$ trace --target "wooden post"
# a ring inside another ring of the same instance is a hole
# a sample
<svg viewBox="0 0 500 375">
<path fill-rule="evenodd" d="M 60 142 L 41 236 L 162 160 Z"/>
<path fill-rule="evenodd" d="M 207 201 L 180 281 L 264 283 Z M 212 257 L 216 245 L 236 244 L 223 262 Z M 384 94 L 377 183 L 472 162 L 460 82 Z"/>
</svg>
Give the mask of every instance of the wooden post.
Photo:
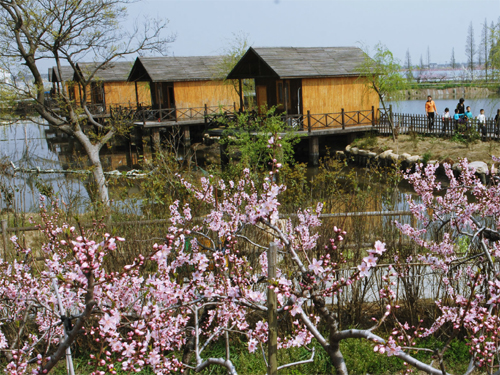
<svg viewBox="0 0 500 375">
<path fill-rule="evenodd" d="M 3 219 L 2 221 L 1 219 L 2 235 L 3 239 L 4 255 L 4 261 L 6 261 L 7 257 L 7 251 L 8 253 L 7 246 L 8 242 L 7 237 L 7 220 Z"/>
<path fill-rule="evenodd" d="M 277 375 L 277 333 L 278 329 L 277 318 L 277 299 L 275 291 L 268 287 L 267 294 L 268 320 L 269 335 L 268 336 L 268 375 Z M 271 280 L 276 278 L 277 248 L 277 244 L 271 241 L 268 251 L 268 284 L 270 285 Z"/>
<path fill-rule="evenodd" d="M 221 165 L 221 169 L 224 170 L 226 166 L 229 162 L 229 158 L 227 150 L 227 143 L 223 142 L 225 143 L 219 143 L 220 151 Z"/>
<path fill-rule="evenodd" d="M 240 98 L 240 111 L 241 113 L 244 109 L 243 100 L 242 81 L 241 78 L 240 80 L 239 78 L 239 90 L 240 96 L 239 94 Z"/>
<path fill-rule="evenodd" d="M 373 105 L 372 108 L 372 126 L 375 126 L 375 110 Z"/>
<path fill-rule="evenodd" d="M 204 119 L 205 133 L 208 129 L 208 108 L 206 103 L 205 102 L 204 109 Z"/>
<path fill-rule="evenodd" d="M 309 157 L 310 163 L 314 166 L 315 166 L 319 165 L 319 137 L 310 137 L 309 140 Z"/>
<path fill-rule="evenodd" d="M 190 134 L 190 130 L 189 125 L 184 125 L 183 128 L 183 133 L 184 147 L 189 148 L 191 145 Z"/>
<path fill-rule="evenodd" d="M 133 82 L 135 83 L 135 87 L 136 101 L 136 108 L 140 107 L 139 106 L 139 99 L 138 90 L 137 81 Z"/>
<path fill-rule="evenodd" d="M 390 104 L 389 107 L 390 124 L 390 126 L 391 124 L 393 128 L 394 127 L 393 116 L 392 108 L 392 104 Z M 393 129 L 392 129 L 393 131 L 395 130 Z"/>
<path fill-rule="evenodd" d="M 344 108 L 341 109 L 341 114 L 342 128 L 344 131 L 345 127 L 345 121 Z"/>
<path fill-rule="evenodd" d="M 308 132 L 310 135 L 312 130 L 311 126 L 311 123 L 310 110 L 308 110 L 307 113 L 307 118 L 308 128 Z"/>
<path fill-rule="evenodd" d="M 153 128 L 151 128 L 151 134 L 153 150 L 154 153 L 157 153 L 161 151 L 160 133 L 160 129 L 157 127 Z"/>
</svg>

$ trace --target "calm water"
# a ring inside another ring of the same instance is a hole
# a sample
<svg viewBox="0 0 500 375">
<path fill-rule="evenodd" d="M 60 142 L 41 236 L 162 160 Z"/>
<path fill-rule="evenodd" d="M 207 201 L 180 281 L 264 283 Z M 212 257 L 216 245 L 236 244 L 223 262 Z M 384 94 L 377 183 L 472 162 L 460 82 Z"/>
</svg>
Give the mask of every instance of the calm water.
<svg viewBox="0 0 500 375">
<path fill-rule="evenodd" d="M 84 164 L 86 157 L 79 151 L 78 143 L 66 136 L 52 132 L 48 127 L 35 124 L 29 121 L 20 121 L 12 125 L 0 124 L 0 164 L 8 165 L 12 161 L 17 167 L 48 169 L 79 169 L 78 164 Z M 82 207 L 87 207 L 90 201 L 89 194 L 89 178 L 65 174 L 38 174 L 18 173 L 14 176 L 0 174 L 0 210 L 13 206 L 18 211 L 34 211 L 38 208 L 40 186 L 51 189 L 65 202 L 71 202 L 74 210 L 82 211 Z M 123 170 L 137 168 L 139 152 L 133 150 L 133 141 L 109 150 L 105 147 L 102 151 L 101 156 L 105 169 L 110 170 L 116 169 Z M 478 113 L 480 108 L 484 108 L 487 116 L 494 116 L 496 109 L 500 107 L 500 97 L 476 99 L 466 99 L 466 105 L 471 105 L 474 116 Z M 407 100 L 392 104 L 395 112 L 414 114 L 424 114 L 424 100 Z M 436 104 L 440 114 L 447 105 L 452 112 L 458 101 L 454 99 L 437 99 Z M 14 202 L 10 206 L 5 199 L 9 192 L 14 194 Z M 315 175 L 316 168 L 311 168 L 308 175 Z M 118 204 L 126 206 L 126 202 L 117 202 Z M 7 168 L 7 173 L 11 172 L 12 168 Z M 397 209 L 404 209 L 398 205 Z"/>
<path fill-rule="evenodd" d="M 471 99 L 465 98 L 465 107 L 470 106 L 473 114 L 476 117 L 479 113 L 480 109 L 484 109 L 487 118 L 494 117 L 500 107 L 500 96 L 491 96 L 487 98 L 481 98 Z M 409 114 L 425 114 L 425 100 L 405 100 L 397 103 L 391 102 L 388 103 L 393 105 L 393 112 Z M 434 99 L 439 114 L 444 113 L 444 110 L 447 106 L 452 114 L 453 114 L 459 100 L 458 99 Z"/>
<path fill-rule="evenodd" d="M 12 125 L 0 124 L 0 158 L 2 164 L 12 162 L 18 167 L 48 169 L 64 169 L 61 157 L 63 153 L 63 145 L 50 142 L 51 134 L 47 132 L 47 128 L 28 121 L 20 121 Z M 86 188 L 86 181 L 75 178 L 68 175 L 56 174 L 40 174 L 40 175 L 20 173 L 11 176 L 12 168 L 7 169 L 8 176 L 0 175 L 0 210 L 14 206 L 17 211 L 32 211 L 37 208 L 39 200 L 39 192 L 38 187 L 43 186 L 53 191 L 66 202 L 83 203 L 88 201 L 89 197 Z M 7 193 L 14 193 L 14 201 L 12 206 L 6 202 Z"/>
</svg>

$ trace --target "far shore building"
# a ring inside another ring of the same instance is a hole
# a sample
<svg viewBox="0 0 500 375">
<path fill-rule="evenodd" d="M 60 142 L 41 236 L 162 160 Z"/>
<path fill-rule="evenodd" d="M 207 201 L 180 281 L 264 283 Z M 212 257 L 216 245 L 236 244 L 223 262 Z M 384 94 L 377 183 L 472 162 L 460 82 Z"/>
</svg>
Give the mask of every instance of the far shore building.
<svg viewBox="0 0 500 375">
<path fill-rule="evenodd" d="M 217 78 L 217 72 L 220 68 L 221 56 L 193 56 L 187 57 L 165 56 L 163 57 L 138 57 L 135 62 L 128 78 L 129 82 L 148 82 L 150 87 L 150 96 L 153 109 L 176 109 L 176 119 L 192 118 L 197 116 L 203 117 L 204 107 L 208 108 L 209 113 L 216 112 L 218 108 L 226 110 L 230 107 L 232 111 L 239 101 L 239 97 L 234 87 L 221 79 Z"/>
<path fill-rule="evenodd" d="M 379 105 L 379 99 L 375 93 L 367 91 L 363 80 L 358 71 L 366 56 L 360 48 L 354 47 L 328 47 L 306 48 L 296 47 L 258 48 L 250 47 L 226 78 L 235 80 L 254 79 L 255 85 L 256 101 L 258 108 L 276 106 L 278 110 L 290 115 L 307 114 L 308 110 L 312 114 L 322 114 L 369 110 L 373 107 L 377 109 Z"/>
</svg>

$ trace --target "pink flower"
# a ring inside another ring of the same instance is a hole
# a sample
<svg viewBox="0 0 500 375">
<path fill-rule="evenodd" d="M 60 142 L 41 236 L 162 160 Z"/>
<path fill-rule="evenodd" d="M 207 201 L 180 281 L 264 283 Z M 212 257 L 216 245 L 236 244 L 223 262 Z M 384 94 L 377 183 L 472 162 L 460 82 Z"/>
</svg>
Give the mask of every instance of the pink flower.
<svg viewBox="0 0 500 375">
<path fill-rule="evenodd" d="M 358 269 L 360 272 L 360 277 L 365 277 L 369 276 L 370 272 L 369 271 L 370 269 L 365 262 L 362 262 L 361 265 L 358 265 Z"/>
<path fill-rule="evenodd" d="M 367 257 L 363 258 L 363 262 L 366 263 L 366 264 L 368 268 L 375 267 L 377 263 L 378 258 L 374 257 L 373 254 L 371 254 Z"/>
<path fill-rule="evenodd" d="M 248 341 L 248 349 L 250 353 L 252 353 L 256 351 L 258 342 L 256 339 L 252 338 Z"/>
<path fill-rule="evenodd" d="M 319 261 L 314 258 L 313 257 L 312 264 L 309 265 L 309 270 L 313 271 L 317 276 L 319 273 L 323 273 L 324 271 L 323 267 L 321 267 L 321 266 L 323 262 L 324 261 L 320 260 Z"/>
<path fill-rule="evenodd" d="M 379 255 L 381 255 L 385 252 L 386 248 L 385 249 L 386 244 L 381 242 L 382 241 L 377 240 L 374 245 L 375 253 Z"/>
</svg>

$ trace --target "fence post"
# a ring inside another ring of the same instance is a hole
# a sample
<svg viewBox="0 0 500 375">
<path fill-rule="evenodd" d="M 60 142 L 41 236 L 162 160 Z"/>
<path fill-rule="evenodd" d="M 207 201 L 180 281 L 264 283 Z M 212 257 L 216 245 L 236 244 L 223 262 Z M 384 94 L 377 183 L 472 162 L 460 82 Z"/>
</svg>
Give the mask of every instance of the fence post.
<svg viewBox="0 0 500 375">
<path fill-rule="evenodd" d="M 7 246 L 8 242 L 7 237 L 7 220 L 3 219 L 2 221 L 1 219 L 2 236 L 3 238 L 4 256 L 4 261 L 6 261 L 7 257 Z"/>
<path fill-rule="evenodd" d="M 375 110 L 373 105 L 372 108 L 372 126 L 375 126 Z"/>
<path fill-rule="evenodd" d="M 307 118 L 308 128 L 308 132 L 310 135 L 312 130 L 311 127 L 311 123 L 310 110 L 308 110 L 307 113 Z"/>
<path fill-rule="evenodd" d="M 392 109 L 392 104 L 390 104 L 389 107 L 389 125 L 393 134 L 394 134 L 395 129 L 394 128 L 393 116 Z"/>
<path fill-rule="evenodd" d="M 207 105 L 205 102 L 204 109 L 204 119 L 205 131 L 209 130 L 208 129 L 208 110 Z"/>
<path fill-rule="evenodd" d="M 345 127 L 345 121 L 344 112 L 344 108 L 341 109 L 341 114 L 342 128 L 344 131 Z"/>
<path fill-rule="evenodd" d="M 268 341 L 268 375 L 277 375 L 277 332 L 278 328 L 277 319 L 277 298 L 274 289 L 270 289 L 270 283 L 272 279 L 276 278 L 277 247 L 276 242 L 271 242 L 268 251 L 268 285 L 267 296 L 268 318 L 268 326 L 269 330 Z"/>
</svg>

